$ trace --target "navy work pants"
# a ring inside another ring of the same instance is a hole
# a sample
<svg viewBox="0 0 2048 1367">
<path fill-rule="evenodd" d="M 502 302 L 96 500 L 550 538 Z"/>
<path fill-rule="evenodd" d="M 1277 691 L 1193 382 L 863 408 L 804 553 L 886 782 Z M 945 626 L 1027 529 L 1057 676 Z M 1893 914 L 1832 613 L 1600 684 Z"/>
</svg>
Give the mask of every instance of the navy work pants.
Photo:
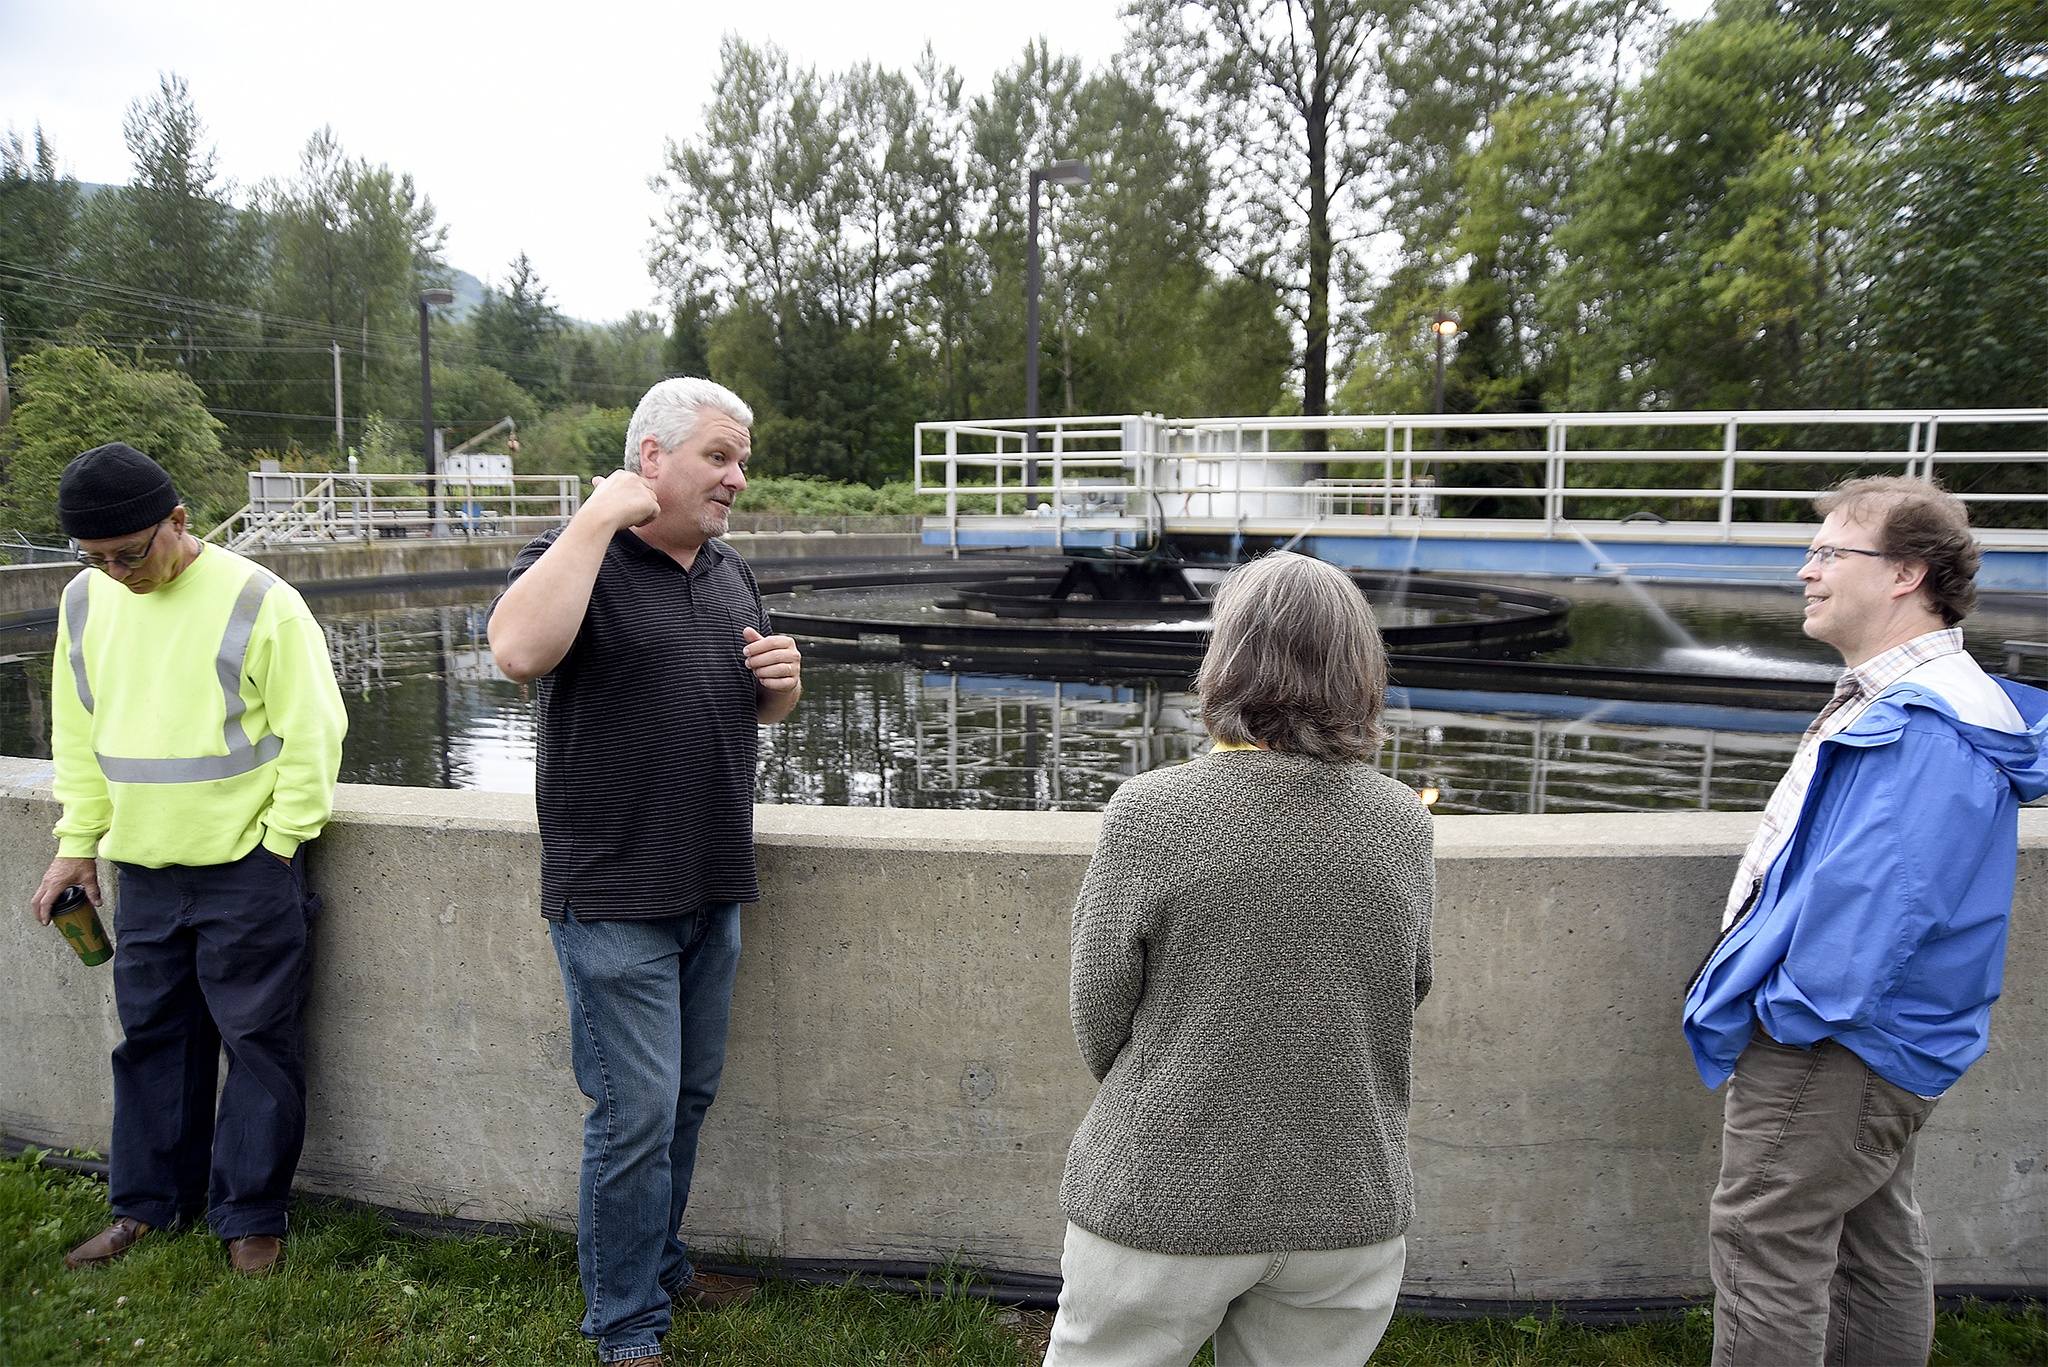
<svg viewBox="0 0 2048 1367">
<path fill-rule="evenodd" d="M 203 1211 L 219 1239 L 285 1234 L 290 1188 L 303 1143 L 306 1109 L 301 1015 L 310 975 L 311 919 L 319 903 L 307 890 L 303 847 L 289 866 L 259 845 L 240 861 L 216 866 L 148 868 L 121 863 L 113 967 L 116 1003 L 125 1038 L 112 1054 L 115 1105 L 110 1167 L 112 1213 L 159 1227 L 189 1223 Z M 228 1076 L 215 1108 L 218 1060 L 225 1045 Z"/>
</svg>

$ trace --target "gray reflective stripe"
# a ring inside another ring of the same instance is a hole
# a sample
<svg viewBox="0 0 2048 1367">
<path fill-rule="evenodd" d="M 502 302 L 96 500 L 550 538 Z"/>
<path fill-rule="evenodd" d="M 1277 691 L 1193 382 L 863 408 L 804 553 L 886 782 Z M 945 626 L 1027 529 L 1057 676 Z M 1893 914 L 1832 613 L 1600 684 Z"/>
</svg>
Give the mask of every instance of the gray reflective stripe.
<svg viewBox="0 0 2048 1367">
<path fill-rule="evenodd" d="M 240 693 L 240 683 L 250 642 L 265 595 L 277 581 L 275 575 L 256 567 L 240 590 L 216 656 L 216 674 L 223 693 L 225 719 L 223 729 L 224 754 L 186 758 L 129 758 L 96 754 L 100 769 L 107 780 L 126 783 L 181 783 L 226 779 L 245 774 L 278 757 L 283 741 L 274 733 L 251 745 L 241 720 L 247 707 Z M 91 711 L 78 633 L 73 634 L 73 659 L 82 697 Z"/>
<path fill-rule="evenodd" d="M 84 658 L 83 644 L 89 609 L 89 580 L 93 571 L 88 569 L 76 575 L 67 587 L 64 597 L 66 624 L 69 635 L 69 655 L 77 693 L 85 711 L 90 715 L 94 707 L 94 699 L 89 686 Z"/>
<path fill-rule="evenodd" d="M 240 682 L 250 641 L 264 596 L 276 581 L 267 571 L 258 568 L 253 570 L 238 596 L 217 656 L 217 672 L 224 697 L 224 740 L 228 757 L 249 749 L 249 742 L 241 721 L 246 705 L 240 693 Z"/>
<path fill-rule="evenodd" d="M 141 784 L 160 784 L 208 781 L 237 777 L 277 758 L 282 748 L 281 736 L 267 735 L 253 747 L 244 742 L 239 750 L 223 755 L 192 758 L 142 759 L 95 755 L 100 768 L 107 781 Z"/>
</svg>

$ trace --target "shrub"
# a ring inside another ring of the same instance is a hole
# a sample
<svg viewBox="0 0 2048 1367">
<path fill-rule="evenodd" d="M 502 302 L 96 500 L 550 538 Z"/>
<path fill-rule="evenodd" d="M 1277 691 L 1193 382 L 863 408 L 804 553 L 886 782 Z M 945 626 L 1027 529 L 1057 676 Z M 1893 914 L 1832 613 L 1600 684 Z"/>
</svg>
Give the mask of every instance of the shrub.
<svg viewBox="0 0 2048 1367">
<path fill-rule="evenodd" d="M 18 363 L 17 402 L 4 444 L 6 517 L 16 528 L 33 533 L 59 532 L 55 498 L 63 467 L 83 451 L 118 440 L 149 454 L 168 471 L 197 531 L 203 532 L 246 502 L 244 468 L 223 452 L 218 437 L 224 426 L 206 411 L 202 392 L 182 372 L 134 367 L 90 346 L 45 346 L 31 352 Z"/>
</svg>

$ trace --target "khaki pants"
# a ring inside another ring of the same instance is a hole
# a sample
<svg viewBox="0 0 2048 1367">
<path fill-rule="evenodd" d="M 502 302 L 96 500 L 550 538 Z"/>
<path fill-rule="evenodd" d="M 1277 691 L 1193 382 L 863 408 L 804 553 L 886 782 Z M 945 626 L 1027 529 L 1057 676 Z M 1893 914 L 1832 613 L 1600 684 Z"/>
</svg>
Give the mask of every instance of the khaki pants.
<svg viewBox="0 0 2048 1367">
<path fill-rule="evenodd" d="M 1876 1076 L 1855 1054 L 1830 1040 L 1806 1050 L 1777 1043 L 1759 1031 L 1739 1058 L 1726 1096 L 1722 1171 L 1710 1211 L 1710 1266 L 1716 1290 L 1714 1360 L 1716 1367 L 1876 1367 L 1927 1362 L 1933 1330 L 1933 1265 L 1913 1183 L 1916 1136 L 1936 1105 Z"/>
<path fill-rule="evenodd" d="M 1127 1248 L 1068 1222 L 1061 1266 L 1064 1282 L 1045 1367 L 1185 1367 L 1213 1334 L 1217 1367 L 1361 1367 L 1378 1343 L 1392 1318 L 1405 1264 L 1404 1235 L 1370 1246 L 1327 1251 L 1211 1256 L 1168 1255 Z"/>
</svg>

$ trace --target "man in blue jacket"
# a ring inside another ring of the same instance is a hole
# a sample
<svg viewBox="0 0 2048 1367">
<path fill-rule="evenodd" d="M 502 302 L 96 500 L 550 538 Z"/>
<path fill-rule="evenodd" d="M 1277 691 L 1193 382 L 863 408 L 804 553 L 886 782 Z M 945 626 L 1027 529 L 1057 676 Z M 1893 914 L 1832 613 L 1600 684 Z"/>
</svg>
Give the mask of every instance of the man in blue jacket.
<svg viewBox="0 0 2048 1367">
<path fill-rule="evenodd" d="M 1803 566 L 1805 633 L 1840 650 L 1847 669 L 1772 797 L 1729 896 L 1721 940 L 1690 988 L 1683 1025 L 1701 1076 L 1710 1087 L 1732 1078 L 1726 1098 L 1722 1170 L 1709 1215 L 1717 1364 L 1925 1363 L 1933 1329 L 1933 1263 L 1913 1186 L 1916 1137 L 1942 1094 L 1987 1048 L 1990 1005 L 1999 997 L 2017 859 L 2017 804 L 2048 792 L 2048 694 L 1987 676 L 1964 650 L 1959 623 L 1975 605 L 1978 557 L 1963 504 L 1927 480 L 1883 477 L 1847 482 L 1816 501 L 1825 520 Z"/>
</svg>

